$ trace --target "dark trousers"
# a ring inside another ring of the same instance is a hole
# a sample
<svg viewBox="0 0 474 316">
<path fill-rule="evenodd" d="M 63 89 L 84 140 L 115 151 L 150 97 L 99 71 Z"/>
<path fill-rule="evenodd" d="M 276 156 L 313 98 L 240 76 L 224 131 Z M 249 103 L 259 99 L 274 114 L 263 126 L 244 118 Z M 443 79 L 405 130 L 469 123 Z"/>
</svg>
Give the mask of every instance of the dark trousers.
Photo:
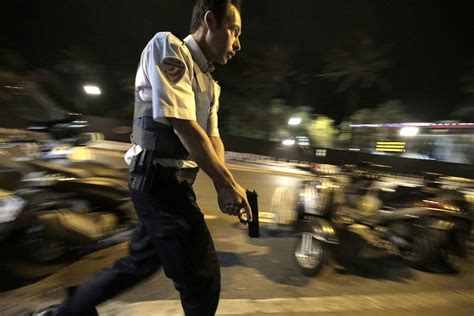
<svg viewBox="0 0 474 316">
<path fill-rule="evenodd" d="M 203 216 L 196 203 L 196 198 L 191 185 L 185 182 L 181 183 L 157 180 L 151 193 L 129 190 L 140 221 L 134 232 L 130 245 L 130 255 L 119 260 L 111 267 L 95 274 L 92 278 L 81 285 L 70 289 L 67 299 L 62 302 L 55 315 L 98 315 L 95 306 L 130 288 L 151 275 L 162 267 L 166 276 L 172 279 L 176 289 L 180 292 L 181 303 L 186 315 L 214 315 L 217 308 L 220 291 L 220 269 L 214 245 Z"/>
</svg>

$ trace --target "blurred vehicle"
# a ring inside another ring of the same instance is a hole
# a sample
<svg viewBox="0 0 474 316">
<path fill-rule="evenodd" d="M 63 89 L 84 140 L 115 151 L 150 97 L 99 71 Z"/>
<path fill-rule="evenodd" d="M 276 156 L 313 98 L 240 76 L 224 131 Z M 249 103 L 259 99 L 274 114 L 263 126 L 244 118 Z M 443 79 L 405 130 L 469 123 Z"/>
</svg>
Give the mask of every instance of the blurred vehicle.
<svg viewBox="0 0 474 316">
<path fill-rule="evenodd" d="M 33 82 L 22 82 L 21 84 L 0 86 L 1 103 L 0 110 L 0 147 L 10 147 L 17 144 L 17 149 L 23 150 L 25 154 L 36 156 L 43 155 L 51 155 L 51 158 L 64 158 L 65 151 L 57 150 L 80 145 L 85 145 L 91 142 L 105 139 L 101 133 L 84 133 L 84 129 L 89 126 L 88 122 L 82 119 L 82 114 L 72 113 L 64 109 L 54 101 L 37 85 Z M 60 151 L 64 156 L 59 157 Z"/>
<path fill-rule="evenodd" d="M 469 236 L 472 224 L 471 206 L 463 193 L 455 189 L 441 187 L 437 175 L 427 174 L 424 185 L 402 184 L 397 181 L 383 181 L 379 172 L 373 170 L 373 166 L 363 168 L 353 167 L 340 173 L 327 175 L 320 174 L 316 179 L 303 182 L 298 194 L 296 229 L 299 235 L 294 251 L 294 255 L 298 266 L 305 275 L 314 276 L 321 270 L 331 254 L 331 250 L 335 250 L 341 242 L 339 236 L 346 231 L 354 232 L 370 245 L 399 255 L 415 267 L 430 269 L 431 264 L 440 260 L 445 261 L 454 266 L 459 258 L 466 255 L 465 241 Z"/>
<path fill-rule="evenodd" d="M 87 122 L 81 120 L 81 114 L 69 112 L 61 107 L 52 99 L 34 82 L 23 82 L 18 84 L 7 85 L 0 87 L 2 97 L 0 111 L 0 125 L 4 128 L 10 128 L 23 129 L 38 132 L 44 132 L 49 134 L 53 138 L 57 139 L 73 137 L 79 134 L 83 128 L 87 126 Z"/>
<path fill-rule="evenodd" d="M 128 176 L 123 172 L 108 172 L 108 168 L 103 168 L 108 159 L 104 159 L 98 164 L 90 161 L 94 156 L 87 147 L 104 140 L 103 133 L 83 132 L 89 125 L 87 121 L 83 120 L 81 114 L 68 112 L 51 99 L 40 87 L 33 82 L 22 82 L 21 84 L 9 85 L 0 87 L 1 102 L 0 111 L 0 148 L 9 152 L 14 156 L 21 159 L 49 160 L 61 165 L 70 168 L 94 169 L 94 173 L 101 172 L 113 176 L 119 175 L 124 179 Z M 88 160 L 87 162 L 73 161 L 70 160 Z"/>
<path fill-rule="evenodd" d="M 5 151 L 0 151 L 0 263 L 19 277 L 23 275 L 13 268 L 18 262 L 41 265 L 59 262 L 65 258 L 76 257 L 83 254 L 124 240 L 138 221 L 128 193 L 127 183 L 122 174 L 114 174 L 115 170 L 90 162 L 70 162 L 75 165 L 58 164 L 48 161 L 31 159 L 23 160 L 14 159 Z"/>
</svg>

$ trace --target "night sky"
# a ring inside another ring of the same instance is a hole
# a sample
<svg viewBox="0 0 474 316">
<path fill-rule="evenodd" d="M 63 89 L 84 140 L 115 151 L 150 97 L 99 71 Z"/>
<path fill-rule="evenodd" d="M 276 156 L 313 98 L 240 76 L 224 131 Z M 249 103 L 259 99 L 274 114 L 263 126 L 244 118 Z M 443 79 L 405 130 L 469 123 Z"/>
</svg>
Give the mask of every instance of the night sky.
<svg viewBox="0 0 474 316">
<path fill-rule="evenodd" d="M 329 0 L 325 1 L 305 0 L 286 1 L 270 0 L 243 0 L 243 15 L 242 54 L 234 60 L 261 56 L 273 46 L 291 52 L 288 63 L 297 70 L 303 70 L 310 74 L 319 74 L 322 70 L 324 57 L 334 48 L 342 46 L 357 34 L 367 34 L 378 47 L 389 47 L 387 56 L 393 64 L 386 76 L 393 88 L 368 101 L 368 107 L 385 100 L 398 99 L 404 103 L 419 121 L 447 118 L 448 114 L 465 102 L 459 79 L 468 72 L 467 62 L 474 60 L 474 25 L 467 1 L 389 0 Z M 2 2 L 2 32 L 0 48 L 15 51 L 25 60 L 27 69 L 52 67 L 60 56 L 62 50 L 77 46 L 85 48 L 101 63 L 114 70 L 134 74 L 141 50 L 149 39 L 158 31 L 171 31 L 182 37 L 187 36 L 193 0 L 151 1 L 98 0 L 66 1 L 11 0 Z M 308 86 L 298 89 L 297 93 L 287 97 L 289 105 L 312 105 L 316 112 L 339 119 L 346 114 L 340 105 L 345 99 L 334 93 L 335 85 L 319 78 L 314 78 Z M 218 68 L 216 72 L 217 79 L 225 73 Z"/>
</svg>

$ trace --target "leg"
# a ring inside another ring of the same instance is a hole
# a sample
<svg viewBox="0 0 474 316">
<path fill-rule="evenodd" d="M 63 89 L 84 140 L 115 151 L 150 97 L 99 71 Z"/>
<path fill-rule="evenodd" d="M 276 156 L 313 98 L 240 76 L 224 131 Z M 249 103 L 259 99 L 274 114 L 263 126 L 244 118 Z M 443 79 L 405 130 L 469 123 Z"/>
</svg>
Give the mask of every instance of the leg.
<svg viewBox="0 0 474 316">
<path fill-rule="evenodd" d="M 164 237 L 155 239 L 157 243 L 157 247 L 161 257 L 165 274 L 174 281 L 175 287 L 180 293 L 182 306 L 187 316 L 203 316 L 214 315 L 216 311 L 219 299 L 220 289 L 220 272 L 218 260 L 211 236 L 203 218 L 199 223 L 194 226 L 189 232 L 176 237 Z"/>
<path fill-rule="evenodd" d="M 156 250 L 150 240 L 150 236 L 144 225 L 139 223 L 130 242 L 130 255 L 119 260 L 112 267 L 99 272 L 86 282 L 75 288 L 70 289 L 68 297 L 58 308 L 54 315 L 98 315 L 95 306 L 125 290 L 130 288 L 152 274 L 162 266 Z"/>
<path fill-rule="evenodd" d="M 220 288 L 220 270 L 217 256 L 212 239 L 202 214 L 196 202 L 196 197 L 191 186 L 185 182 L 177 185 L 163 185 L 158 188 L 150 195 L 142 195 L 141 201 L 145 204 L 140 209 L 153 211 L 147 215 L 144 211 L 140 214 L 143 221 L 151 235 L 161 260 L 165 274 L 174 281 L 175 287 L 180 293 L 182 306 L 187 316 L 206 316 L 215 314 L 219 300 Z"/>
</svg>

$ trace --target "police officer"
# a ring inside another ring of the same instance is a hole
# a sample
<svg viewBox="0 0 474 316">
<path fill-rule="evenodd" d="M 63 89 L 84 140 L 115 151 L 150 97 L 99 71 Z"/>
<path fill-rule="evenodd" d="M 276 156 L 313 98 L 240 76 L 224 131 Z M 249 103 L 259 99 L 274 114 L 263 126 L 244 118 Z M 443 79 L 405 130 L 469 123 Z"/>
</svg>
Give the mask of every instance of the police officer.
<svg viewBox="0 0 474 316">
<path fill-rule="evenodd" d="M 213 63 L 226 64 L 240 49 L 239 37 L 241 33 L 240 7 L 236 0 L 197 0 L 193 12 L 191 32 L 183 41 L 167 31 L 158 33 L 148 42 L 142 53 L 136 76 L 135 107 L 132 139 L 133 147 L 124 155 L 130 170 L 129 186 L 132 200 L 140 220 L 130 243 L 130 256 L 121 259 L 110 268 L 96 274 L 82 285 L 68 289 L 68 297 L 59 305 L 37 311 L 32 315 L 98 315 L 95 306 L 137 284 L 162 267 L 167 277 L 171 278 L 180 294 L 181 302 L 186 315 L 214 315 L 218 304 L 220 289 L 220 273 L 218 260 L 211 236 L 196 201 L 192 186 L 199 167 L 209 175 L 217 192 L 219 208 L 225 213 L 251 222 L 251 212 L 244 189 L 238 184 L 226 166 L 224 160 L 224 146 L 219 136 L 217 111 L 219 106 L 220 87 L 212 77 Z"/>
</svg>

